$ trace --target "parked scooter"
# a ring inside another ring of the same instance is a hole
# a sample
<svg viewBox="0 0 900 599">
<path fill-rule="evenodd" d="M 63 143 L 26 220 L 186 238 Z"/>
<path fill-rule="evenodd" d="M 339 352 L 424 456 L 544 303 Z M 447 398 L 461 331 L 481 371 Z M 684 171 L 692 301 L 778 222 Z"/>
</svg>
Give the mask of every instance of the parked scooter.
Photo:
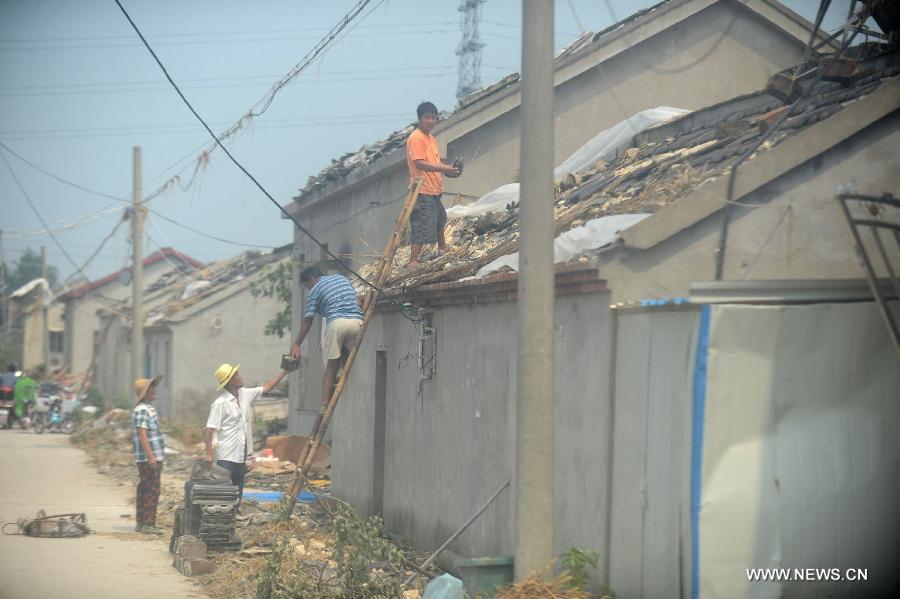
<svg viewBox="0 0 900 599">
<path fill-rule="evenodd" d="M 11 428 L 14 417 L 14 393 L 13 388 L 7 387 L 0 387 L 0 427 L 5 428 Z"/>
<path fill-rule="evenodd" d="M 32 422 L 32 426 L 35 432 L 39 434 L 46 430 L 50 432 L 61 432 L 65 434 L 71 434 L 75 428 L 75 422 L 66 414 L 63 411 L 61 398 L 54 398 L 47 412 L 36 412 Z"/>
</svg>

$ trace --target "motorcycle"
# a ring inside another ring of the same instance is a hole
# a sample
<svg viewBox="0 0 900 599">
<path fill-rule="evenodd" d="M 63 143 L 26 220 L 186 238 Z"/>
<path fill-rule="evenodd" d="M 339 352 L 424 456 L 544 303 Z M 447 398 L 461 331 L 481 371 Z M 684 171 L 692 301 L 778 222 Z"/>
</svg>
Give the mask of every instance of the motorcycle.
<svg viewBox="0 0 900 599">
<path fill-rule="evenodd" d="M 48 411 L 36 413 L 32 422 L 32 427 L 35 433 L 42 434 L 46 429 L 50 432 L 61 432 L 65 434 L 71 434 L 75 428 L 75 422 L 68 415 L 63 412 L 61 398 L 54 398 Z"/>
<path fill-rule="evenodd" d="M 15 418 L 14 413 L 14 393 L 12 388 L 8 387 L 0 387 L 0 427 L 8 429 L 12 427 L 12 424 Z"/>
</svg>

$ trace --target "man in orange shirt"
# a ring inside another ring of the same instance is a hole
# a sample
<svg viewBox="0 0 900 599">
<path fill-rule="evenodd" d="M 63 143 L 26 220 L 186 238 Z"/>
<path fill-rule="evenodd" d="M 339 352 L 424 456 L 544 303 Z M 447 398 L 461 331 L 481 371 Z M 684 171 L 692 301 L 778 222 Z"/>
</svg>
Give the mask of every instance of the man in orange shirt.
<svg viewBox="0 0 900 599">
<path fill-rule="evenodd" d="M 422 177 L 423 181 L 416 205 L 413 210 L 410 221 L 411 231 L 411 246 L 409 267 L 416 267 L 419 263 L 418 259 L 424 244 L 437 243 L 439 252 L 444 253 L 447 249 L 444 231 L 447 220 L 446 212 L 441 202 L 443 188 L 442 175 L 454 178 L 460 175 L 460 168 L 441 159 L 436 139 L 430 134 L 438 120 L 438 110 L 432 102 L 424 102 L 417 107 L 418 126 L 407 139 L 407 161 L 411 183 L 418 177 Z"/>
</svg>

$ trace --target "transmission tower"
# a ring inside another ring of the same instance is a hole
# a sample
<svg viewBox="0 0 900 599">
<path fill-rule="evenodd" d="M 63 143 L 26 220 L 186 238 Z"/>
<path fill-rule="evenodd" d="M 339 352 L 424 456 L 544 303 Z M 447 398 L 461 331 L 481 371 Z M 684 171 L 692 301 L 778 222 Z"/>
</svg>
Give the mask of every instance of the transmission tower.
<svg viewBox="0 0 900 599">
<path fill-rule="evenodd" d="M 479 25 L 481 17 L 481 5 L 487 0 L 461 0 L 458 11 L 462 13 L 461 23 L 462 37 L 456 53 L 459 57 L 458 70 L 458 86 L 456 96 L 458 100 L 481 88 L 481 51 L 485 44 L 481 42 L 479 31 Z"/>
</svg>

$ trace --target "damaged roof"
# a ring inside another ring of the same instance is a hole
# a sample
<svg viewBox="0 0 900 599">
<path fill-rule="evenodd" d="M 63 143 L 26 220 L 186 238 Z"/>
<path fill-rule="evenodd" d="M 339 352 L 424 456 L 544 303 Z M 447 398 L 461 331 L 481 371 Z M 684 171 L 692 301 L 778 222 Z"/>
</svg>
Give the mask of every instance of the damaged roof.
<svg viewBox="0 0 900 599">
<path fill-rule="evenodd" d="M 405 147 L 405 141 L 416 127 L 417 123 L 412 123 L 407 126 L 390 134 L 387 138 L 363 146 L 355 152 L 349 152 L 335 159 L 316 175 L 310 176 L 306 184 L 293 200 L 298 200 L 331 182 L 339 181 L 351 172 L 397 150 Z M 651 18 L 661 7 L 684 0 L 663 0 L 662 2 L 634 14 L 599 32 L 586 31 L 559 52 L 555 60 L 557 64 L 573 56 L 592 51 L 603 44 L 611 34 L 643 18 Z M 462 98 L 453 113 L 441 113 L 441 120 L 445 120 L 462 109 L 471 106 L 488 97 L 518 82 L 520 78 L 520 73 L 512 73 L 493 84 Z"/>
<path fill-rule="evenodd" d="M 403 149 L 407 138 L 416 127 L 416 123 L 412 123 L 390 134 L 387 138 L 362 146 L 359 150 L 347 153 L 335 159 L 317 174 L 309 177 L 306 184 L 292 200 L 299 201 L 330 184 L 341 181 L 349 174 L 384 157 Z M 600 31 L 595 32 L 589 31 L 585 32 L 558 53 L 554 61 L 556 68 L 602 48 L 613 39 L 630 33 L 668 11 L 689 3 L 693 0 L 662 0 L 661 2 L 633 14 Z M 462 98 L 453 113 L 441 113 L 441 121 L 445 120 L 508 88 L 517 85 L 520 79 L 520 73 L 512 73 L 493 84 Z M 782 6 L 778 7 L 783 12 L 792 12 Z"/>
<path fill-rule="evenodd" d="M 265 253 L 251 250 L 232 258 L 212 263 L 187 277 L 183 277 L 160 290 L 167 300 L 148 311 L 145 321 L 145 326 L 152 326 L 183 321 L 189 318 L 194 314 L 243 290 L 252 282 L 253 276 L 261 272 L 265 267 L 290 258 L 291 244 Z"/>
<path fill-rule="evenodd" d="M 557 189 L 554 205 L 555 235 L 597 218 L 622 214 L 651 213 L 676 202 L 705 184 L 727 176 L 733 163 L 759 140 L 763 134 L 788 107 L 783 101 L 767 92 L 761 91 L 701 109 L 635 135 L 631 146 L 610 162 L 601 161 L 582 172 L 571 174 Z M 480 269 L 497 258 L 518 251 L 519 233 L 518 205 L 512 202 L 505 211 L 450 220 L 447 233 L 453 239 L 451 251 L 413 269 L 403 268 L 408 258 L 408 246 L 399 251 L 385 286 L 392 294 L 403 295 L 418 287 L 457 280 L 475 275 Z M 900 75 L 900 53 L 893 51 L 874 60 L 859 60 L 851 74 L 840 81 L 819 81 L 808 100 L 750 155 L 747 164 L 806 129 L 825 122 L 849 106 L 861 101 Z M 360 272 L 368 278 L 374 271 L 373 266 L 365 266 Z M 588 258 L 584 254 L 574 257 L 571 262 L 587 262 Z"/>
<path fill-rule="evenodd" d="M 130 272 L 131 268 L 123 268 L 102 278 L 75 288 L 60 296 L 63 300 L 80 298 L 92 291 L 117 280 L 123 273 Z M 170 247 L 164 247 L 143 259 L 143 266 L 149 266 L 163 260 L 170 260 L 174 258 L 179 260 L 185 265 L 195 268 L 202 267 L 202 263 Z"/>
<path fill-rule="evenodd" d="M 144 300 L 146 306 L 151 306 L 145 318 L 146 327 L 184 320 L 191 315 L 240 291 L 250 284 L 251 276 L 260 273 L 266 266 L 288 259 L 292 245 L 287 245 L 265 253 L 254 250 L 247 251 L 235 257 L 211 263 L 201 268 L 194 268 L 188 271 L 179 267 L 167 272 L 146 289 Z M 111 312 L 129 317 L 130 298 L 110 307 Z"/>
</svg>

